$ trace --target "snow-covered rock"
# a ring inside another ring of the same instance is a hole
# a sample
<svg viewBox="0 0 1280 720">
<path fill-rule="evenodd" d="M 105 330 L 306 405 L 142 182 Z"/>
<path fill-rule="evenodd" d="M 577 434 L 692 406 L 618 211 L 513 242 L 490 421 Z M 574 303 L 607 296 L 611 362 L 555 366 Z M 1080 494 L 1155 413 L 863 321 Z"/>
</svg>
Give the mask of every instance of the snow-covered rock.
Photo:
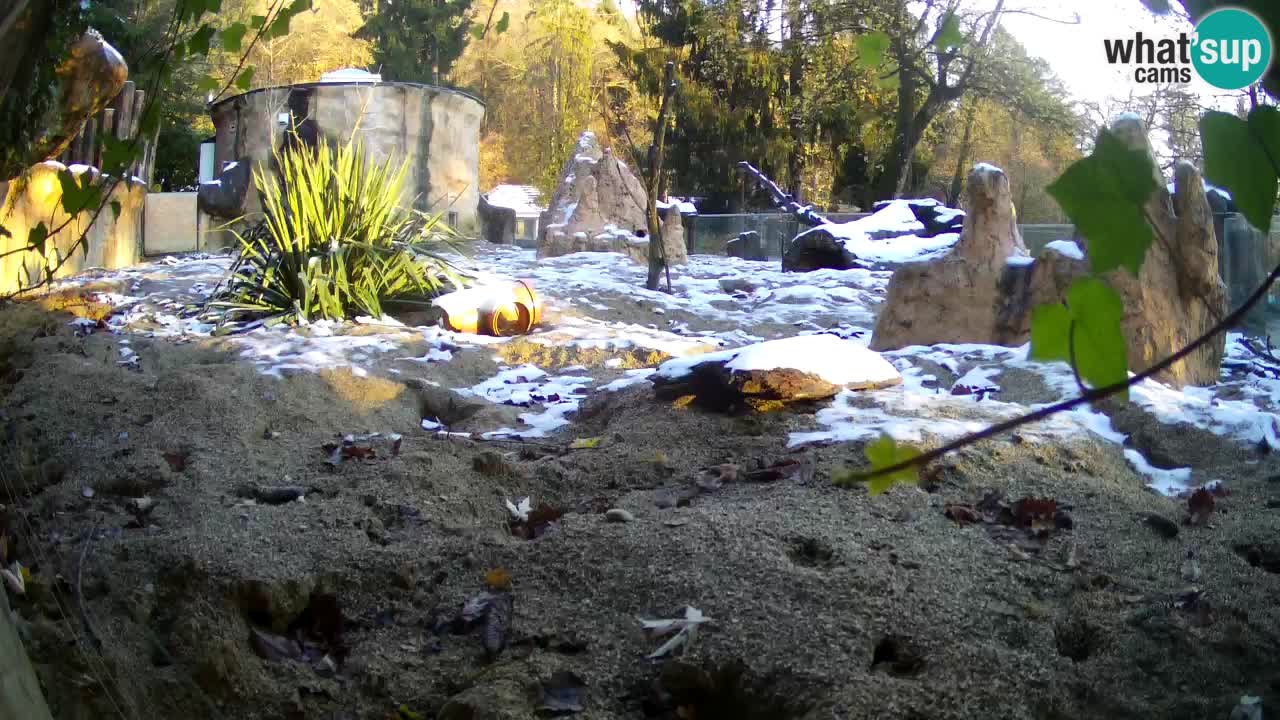
<svg viewBox="0 0 1280 720">
<path fill-rule="evenodd" d="M 602 148 L 594 133 L 585 132 L 580 138 L 573 155 L 567 162 L 561 174 L 561 180 L 541 218 L 537 257 L 555 257 L 580 252 L 622 252 L 641 262 L 646 261 L 648 250 L 647 223 L 645 206 L 647 195 L 641 182 L 628 167 L 607 148 Z M 669 264 L 687 264 L 688 256 L 679 211 L 670 206 L 661 213 L 663 220 L 663 240 Z"/>
<path fill-rule="evenodd" d="M 789 243 L 783 258 L 783 270 L 805 272 L 825 268 L 842 269 L 876 267 L 891 267 L 936 256 L 950 248 L 958 239 L 959 225 L 963 224 L 964 212 L 943 207 L 934 199 L 919 200 L 895 200 L 878 203 L 876 212 L 867 217 L 846 223 L 829 223 L 802 232 Z M 921 213 L 930 219 L 922 223 Z"/>
<path fill-rule="evenodd" d="M 748 407 L 758 410 L 772 410 L 790 402 L 819 400 L 835 396 L 842 389 L 878 389 L 902 383 L 901 374 L 891 363 L 859 343 L 830 334 L 813 334 L 768 341 L 728 350 L 670 360 L 660 366 L 652 378 L 659 397 L 670 399 L 691 396 L 702 406 L 718 410 L 736 410 Z"/>
</svg>

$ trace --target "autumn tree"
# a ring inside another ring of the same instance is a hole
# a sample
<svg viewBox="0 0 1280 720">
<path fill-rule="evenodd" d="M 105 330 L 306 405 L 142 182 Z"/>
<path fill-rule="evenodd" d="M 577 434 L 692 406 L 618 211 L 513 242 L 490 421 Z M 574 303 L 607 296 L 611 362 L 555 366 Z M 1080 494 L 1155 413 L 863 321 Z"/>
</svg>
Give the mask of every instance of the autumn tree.
<svg viewBox="0 0 1280 720">
<path fill-rule="evenodd" d="M 606 2 L 589 9 L 569 0 L 534 0 L 530 2 L 504 2 L 494 25 L 506 14 L 510 19 L 504 33 L 483 32 L 483 25 L 458 62 L 453 76 L 454 84 L 480 97 L 488 105 L 481 146 L 482 187 L 506 181 L 534 184 L 549 193 L 558 182 L 558 174 L 583 130 L 594 130 L 607 145 L 626 145 L 621 138 L 612 137 L 605 109 L 608 89 L 624 82 L 608 43 L 633 41 L 632 29 L 616 7 Z M 480 7 L 477 17 L 489 17 L 491 8 Z"/>
</svg>

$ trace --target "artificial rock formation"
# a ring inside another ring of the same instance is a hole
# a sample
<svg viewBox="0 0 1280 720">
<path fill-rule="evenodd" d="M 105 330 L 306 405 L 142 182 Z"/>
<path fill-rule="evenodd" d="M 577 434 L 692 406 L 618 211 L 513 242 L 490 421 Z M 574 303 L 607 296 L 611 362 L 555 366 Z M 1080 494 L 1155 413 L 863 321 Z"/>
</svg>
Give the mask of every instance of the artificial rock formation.
<svg viewBox="0 0 1280 720">
<path fill-rule="evenodd" d="M 1003 171 L 988 165 L 978 165 L 968 177 L 966 214 L 960 238 L 948 254 L 933 260 L 906 265 L 896 271 L 890 282 L 885 303 L 879 315 L 870 346 L 878 350 L 901 348 L 909 345 L 966 342 L 1003 344 L 1012 340 L 998 322 L 1002 278 L 1010 257 L 1027 257 L 1027 251 L 1014 221 L 1009 182 Z"/>
<path fill-rule="evenodd" d="M 1062 302 L 1071 283 L 1088 274 L 1088 238 L 1076 237 L 1077 248 L 1054 242 L 1030 263 L 1013 220 L 1007 179 L 998 169 L 980 166 L 970 174 L 968 194 L 969 214 L 960 240 L 950 254 L 934 261 L 904 267 L 894 274 L 871 341 L 871 348 L 882 350 L 920 344 L 976 342 L 1017 346 L 1029 340 L 1031 309 L 1041 304 Z M 1226 293 L 1218 271 L 1218 246 L 1214 231 L 1212 211 L 1201 176 L 1194 166 L 1180 162 L 1175 171 L 1174 193 L 1170 194 L 1161 177 L 1145 209 L 1155 235 L 1137 277 L 1124 268 L 1106 273 L 1103 278 L 1120 294 L 1125 309 L 1121 325 L 1127 341 L 1129 368 L 1136 372 L 1149 368 L 1205 333 L 1227 313 Z M 1217 381 L 1226 340 L 1221 335 L 1156 377 L 1176 386 L 1208 384 Z M 1137 117 L 1123 116 L 1112 123 L 1111 131 L 1133 148 L 1152 153 L 1145 129 Z"/>
<path fill-rule="evenodd" d="M 692 403 L 705 409 L 723 412 L 737 412 L 749 409 L 762 412 L 781 409 L 790 404 L 830 399 L 842 390 L 874 390 L 901 384 L 902 378 L 896 368 L 882 357 L 857 343 L 827 334 L 789 337 L 665 362 L 651 379 L 658 399 Z"/>
<path fill-rule="evenodd" d="M 864 257 L 870 241 L 879 241 L 884 248 L 922 238 L 951 237 L 962 229 L 965 213 L 944 206 L 933 198 L 892 200 L 876 203 L 873 214 L 847 223 L 824 223 L 801 232 L 787 244 L 783 254 L 782 267 L 785 272 L 806 272 L 823 269 L 842 270 L 856 268 L 893 269 L 910 260 L 886 260 L 881 252 Z"/>
<path fill-rule="evenodd" d="M 586 132 L 580 138 L 574 154 L 567 162 L 561 174 L 561 179 L 541 220 L 537 254 L 539 258 L 552 257 L 583 251 L 621 252 L 641 262 L 647 262 L 648 251 L 647 224 L 645 207 L 647 195 L 641 182 L 624 163 L 615 157 L 610 149 L 601 147 L 594 133 Z M 674 205 L 661 211 L 664 247 L 669 264 L 687 264 L 688 256 L 679 211 Z"/>
</svg>

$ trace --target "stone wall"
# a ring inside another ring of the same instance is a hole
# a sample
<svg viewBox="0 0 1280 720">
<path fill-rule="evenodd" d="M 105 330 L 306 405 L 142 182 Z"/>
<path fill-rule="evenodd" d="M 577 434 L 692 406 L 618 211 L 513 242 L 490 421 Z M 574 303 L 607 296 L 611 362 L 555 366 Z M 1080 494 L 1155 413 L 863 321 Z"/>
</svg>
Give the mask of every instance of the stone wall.
<svg viewBox="0 0 1280 720">
<path fill-rule="evenodd" d="M 21 276 L 35 282 L 45 267 L 54 263 L 58 257 L 68 258 L 55 277 L 66 277 L 91 267 L 118 268 L 136 264 L 141 258 L 143 219 L 146 189 L 141 183 L 127 181 L 116 184 L 109 201 L 119 203 L 120 213 L 118 219 L 107 205 L 95 219 L 92 211 L 82 211 L 46 242 L 44 259 L 32 251 L 0 257 L 0 295 L 18 290 Z M 42 222 L 51 232 L 69 219 L 61 208 L 61 187 L 57 174 L 67 168 L 55 160 L 35 165 L 26 177 L 0 184 L 5 199 L 0 221 L 9 233 L 9 237 L 0 237 L 0 253 L 26 247 L 30 230 Z M 100 183 L 98 170 L 84 166 L 72 166 L 71 170 L 78 180 L 87 172 Z M 71 251 L 76 241 L 87 232 L 89 252 Z"/>
<path fill-rule="evenodd" d="M 171 253 L 191 252 L 205 249 L 200 242 L 195 192 L 150 193 L 145 202 L 143 254 L 149 256 Z"/>
<path fill-rule="evenodd" d="M 403 197 L 405 205 L 429 212 L 455 212 L 457 228 L 468 235 L 478 233 L 479 134 L 485 106 L 478 100 L 457 90 L 407 83 L 313 83 L 255 90 L 223 100 L 210 109 L 215 128 L 215 167 L 222 168 L 228 162 L 247 162 L 254 167 L 272 167 L 272 149 L 284 146 L 289 128 L 295 126 L 304 143 L 322 138 L 341 144 L 358 134 L 370 159 L 410 162 Z M 261 211 L 251 180 L 240 210 L 251 213 Z"/>
</svg>

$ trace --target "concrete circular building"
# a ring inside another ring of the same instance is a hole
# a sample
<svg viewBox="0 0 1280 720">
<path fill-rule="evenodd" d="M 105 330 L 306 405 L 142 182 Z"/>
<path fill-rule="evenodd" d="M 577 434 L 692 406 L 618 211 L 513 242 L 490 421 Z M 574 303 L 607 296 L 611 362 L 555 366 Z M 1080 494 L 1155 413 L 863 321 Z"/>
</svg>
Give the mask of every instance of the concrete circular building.
<svg viewBox="0 0 1280 720">
<path fill-rule="evenodd" d="M 379 76 L 359 71 L 346 70 L 326 75 L 322 82 L 258 89 L 220 101 L 209 108 L 215 128 L 214 167 L 222 172 L 215 180 L 201 184 L 200 203 L 203 212 L 228 219 L 261 210 L 250 174 L 254 167 L 272 167 L 272 149 L 283 147 L 291 128 L 296 128 L 301 141 L 310 144 L 321 138 L 341 144 L 357 132 L 370 159 L 408 161 L 403 204 L 428 212 L 442 212 L 456 230 L 473 236 L 478 229 L 479 135 L 485 107 L 478 99 L 456 90 L 414 83 L 382 82 Z"/>
</svg>

